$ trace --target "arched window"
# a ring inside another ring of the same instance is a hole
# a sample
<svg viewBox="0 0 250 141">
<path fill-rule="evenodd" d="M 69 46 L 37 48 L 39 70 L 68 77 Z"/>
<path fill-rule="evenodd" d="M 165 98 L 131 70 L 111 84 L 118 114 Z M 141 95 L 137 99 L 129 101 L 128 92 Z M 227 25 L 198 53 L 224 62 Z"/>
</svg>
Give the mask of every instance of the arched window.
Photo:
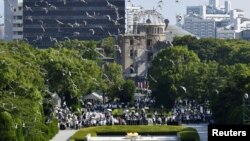
<svg viewBox="0 0 250 141">
<path fill-rule="evenodd" d="M 132 65 L 130 65 L 130 72 L 131 74 L 135 72 L 134 66 Z"/>
</svg>

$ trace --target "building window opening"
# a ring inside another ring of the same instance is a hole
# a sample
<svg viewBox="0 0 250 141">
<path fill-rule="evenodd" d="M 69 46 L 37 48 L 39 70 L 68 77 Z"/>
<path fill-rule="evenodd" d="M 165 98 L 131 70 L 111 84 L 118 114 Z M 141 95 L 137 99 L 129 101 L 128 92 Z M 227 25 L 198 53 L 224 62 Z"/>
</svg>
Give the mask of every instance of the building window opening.
<svg viewBox="0 0 250 141">
<path fill-rule="evenodd" d="M 134 55 L 136 58 L 138 54 L 138 50 L 135 50 Z"/>
<path fill-rule="evenodd" d="M 134 57 L 134 53 L 132 48 L 130 51 L 130 58 L 133 58 Z"/>
<path fill-rule="evenodd" d="M 152 41 L 153 40 L 149 39 L 147 41 L 147 46 L 150 46 Z"/>
<path fill-rule="evenodd" d="M 134 44 L 134 40 L 131 39 L 130 41 L 130 45 L 133 45 Z"/>
</svg>

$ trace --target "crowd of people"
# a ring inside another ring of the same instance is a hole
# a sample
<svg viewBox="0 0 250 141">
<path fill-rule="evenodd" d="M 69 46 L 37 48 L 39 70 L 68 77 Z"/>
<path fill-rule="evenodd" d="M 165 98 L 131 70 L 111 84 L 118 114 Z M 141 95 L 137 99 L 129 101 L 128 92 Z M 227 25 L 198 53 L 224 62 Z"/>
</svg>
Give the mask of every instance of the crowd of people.
<svg viewBox="0 0 250 141">
<path fill-rule="evenodd" d="M 137 99 L 134 104 L 133 107 L 129 107 L 129 104 L 120 103 L 118 102 L 109 102 L 104 105 L 100 102 L 93 101 L 89 102 L 90 101 L 85 101 L 82 108 L 78 113 L 72 113 L 70 109 L 65 104 L 56 107 L 55 112 L 59 122 L 59 126 L 61 130 L 68 129 L 76 129 L 93 126 L 112 125 L 153 125 L 155 124 L 164 125 L 196 123 L 202 123 L 202 122 L 206 123 L 210 122 L 211 113 L 206 104 L 200 105 L 194 101 L 184 100 L 177 100 L 171 112 L 171 115 L 166 115 L 156 110 L 152 111 L 155 101 L 148 98 L 146 99 Z M 112 109 L 118 109 L 122 110 L 122 114 L 116 115 L 118 114 L 112 115 Z"/>
<path fill-rule="evenodd" d="M 207 100 L 206 102 L 202 104 L 198 104 L 195 100 L 188 100 L 186 99 L 184 100 L 181 99 L 176 101 L 174 106 L 172 110 L 173 115 L 172 118 L 173 119 L 180 122 L 185 124 L 194 123 L 208 123 L 212 122 L 211 117 L 212 114 L 208 106 L 209 106 L 209 102 Z"/>
</svg>

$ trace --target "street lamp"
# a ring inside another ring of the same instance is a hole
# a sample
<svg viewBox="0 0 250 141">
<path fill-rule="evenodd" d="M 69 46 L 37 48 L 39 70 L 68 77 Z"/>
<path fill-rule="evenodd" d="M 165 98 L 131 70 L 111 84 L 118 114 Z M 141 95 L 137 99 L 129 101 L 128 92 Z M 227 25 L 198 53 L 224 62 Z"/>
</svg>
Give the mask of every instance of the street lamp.
<svg viewBox="0 0 250 141">
<path fill-rule="evenodd" d="M 248 93 L 246 93 L 243 95 L 242 106 L 243 110 L 242 108 L 243 116 L 242 114 L 243 120 L 243 124 L 249 123 L 250 121 L 250 117 L 249 112 L 250 114 L 249 110 L 250 112 L 250 106 L 249 97 Z"/>
</svg>

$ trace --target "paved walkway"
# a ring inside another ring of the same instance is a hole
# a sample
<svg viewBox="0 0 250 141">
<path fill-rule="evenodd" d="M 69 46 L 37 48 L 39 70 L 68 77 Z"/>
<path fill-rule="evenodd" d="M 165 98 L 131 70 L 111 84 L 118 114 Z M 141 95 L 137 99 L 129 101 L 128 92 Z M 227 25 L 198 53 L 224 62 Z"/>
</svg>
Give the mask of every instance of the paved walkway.
<svg viewBox="0 0 250 141">
<path fill-rule="evenodd" d="M 208 141 L 208 124 L 186 124 L 183 126 L 191 127 L 196 129 L 200 137 L 200 141 Z"/>
<path fill-rule="evenodd" d="M 78 130 L 61 130 L 57 133 L 59 134 L 55 134 L 57 135 L 49 141 L 69 141 L 69 138 Z"/>
</svg>

